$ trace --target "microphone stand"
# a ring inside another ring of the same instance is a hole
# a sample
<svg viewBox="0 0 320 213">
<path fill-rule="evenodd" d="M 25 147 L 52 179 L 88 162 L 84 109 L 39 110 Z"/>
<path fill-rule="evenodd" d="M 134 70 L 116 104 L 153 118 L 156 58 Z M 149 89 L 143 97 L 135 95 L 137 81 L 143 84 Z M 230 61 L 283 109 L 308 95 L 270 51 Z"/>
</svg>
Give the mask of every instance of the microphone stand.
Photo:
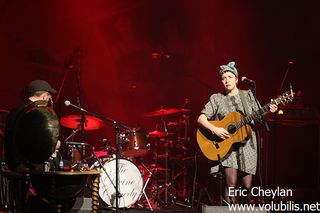
<svg viewBox="0 0 320 213">
<path fill-rule="evenodd" d="M 62 92 L 62 90 L 64 86 L 67 76 L 68 73 L 70 69 L 68 68 L 70 67 L 66 67 L 63 78 L 61 83 L 57 94 L 54 102 L 57 103 L 59 99 Z"/>
<path fill-rule="evenodd" d="M 263 138 L 261 133 L 258 129 L 256 132 L 257 133 L 257 137 L 259 141 L 260 142 L 256 144 L 258 145 L 259 143 L 258 152 L 260 159 L 259 164 L 259 181 L 261 186 L 263 185 L 262 180 L 261 168 L 263 164 L 263 159 L 262 152 L 264 148 L 263 145 Z M 256 103 L 258 107 L 259 112 L 261 112 L 261 106 L 257 98 L 256 93 L 256 85 L 257 84 L 253 83 L 250 89 L 252 92 Z M 261 123 L 262 121 L 263 125 L 267 131 L 268 133 L 270 130 L 268 123 L 267 124 L 266 120 L 262 114 L 261 119 Z"/>
<path fill-rule="evenodd" d="M 80 77 L 79 72 L 80 68 L 79 67 L 75 69 L 76 80 L 77 84 L 77 90 L 78 94 L 77 99 L 78 105 L 81 109 L 82 105 L 82 95 L 80 83 Z M 81 131 L 81 141 L 84 142 L 84 137 L 85 133 L 84 130 L 84 126 L 86 122 L 86 119 L 85 114 L 83 111 L 81 114 L 80 123 L 81 129 L 80 127 Z"/>
<path fill-rule="evenodd" d="M 291 65 L 295 64 L 291 61 L 289 61 L 288 64 L 285 74 L 283 78 L 280 86 L 277 92 L 276 97 L 277 97 L 279 96 L 285 82 L 285 81 L 287 78 L 288 73 L 291 67 L 290 65 Z"/>
<path fill-rule="evenodd" d="M 112 119 L 95 113 L 87 111 L 87 110 L 78 106 L 71 104 L 69 105 L 79 110 L 84 114 L 90 115 L 105 121 L 112 123 L 114 126 L 115 131 L 116 135 L 115 137 L 116 147 L 116 181 L 115 187 L 116 191 L 116 212 L 118 212 L 119 207 L 119 203 L 118 201 L 121 196 L 119 193 L 119 162 L 120 146 L 119 139 L 119 131 L 120 127 L 131 131 L 131 128 Z"/>
<path fill-rule="evenodd" d="M 257 98 L 256 93 L 256 85 L 255 83 L 253 84 L 252 85 L 250 89 L 252 92 L 256 103 L 258 107 L 259 112 L 261 112 L 261 106 Z M 261 120 L 263 124 L 268 132 L 270 131 L 270 129 L 268 125 L 268 124 L 263 116 L 261 116 Z"/>
<path fill-rule="evenodd" d="M 93 146 L 89 144 L 89 145 L 91 148 L 91 150 L 95 160 L 96 160 L 94 164 L 90 167 L 90 169 L 94 168 L 96 165 L 97 167 L 96 163 L 97 161 L 99 165 L 102 169 L 106 175 L 110 182 L 114 188 L 117 193 L 117 184 L 114 184 L 114 183 L 111 178 L 108 174 L 107 170 L 106 170 L 101 161 L 95 153 L 94 151 L 94 147 Z M 118 202 L 117 199 L 116 202 Z"/>
<path fill-rule="evenodd" d="M 59 87 L 59 89 L 55 98 L 54 103 L 57 104 L 59 100 L 58 114 L 59 118 L 61 116 L 62 100 L 62 98 L 60 98 L 62 93 L 63 87 L 64 87 L 67 76 L 72 67 L 71 68 L 68 64 L 68 66 L 65 66 L 65 70 L 62 81 Z M 67 140 L 64 140 L 61 145 L 61 149 L 62 149 L 61 153 L 64 153 L 65 151 L 65 141 Z"/>
</svg>

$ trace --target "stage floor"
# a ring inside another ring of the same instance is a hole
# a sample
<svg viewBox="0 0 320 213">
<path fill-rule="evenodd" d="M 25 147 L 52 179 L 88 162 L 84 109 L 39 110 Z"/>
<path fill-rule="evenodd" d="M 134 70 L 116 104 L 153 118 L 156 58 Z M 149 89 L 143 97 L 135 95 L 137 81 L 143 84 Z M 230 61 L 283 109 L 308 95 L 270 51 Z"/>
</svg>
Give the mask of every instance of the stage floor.
<svg viewBox="0 0 320 213">
<path fill-rule="evenodd" d="M 158 210 L 152 210 L 154 211 L 149 210 L 137 209 L 132 209 L 120 210 L 117 212 L 124 213 L 141 213 L 146 212 L 163 213 L 179 212 L 182 213 L 194 213 L 198 212 L 189 208 L 173 207 L 170 207 L 170 208 Z M 99 210 L 99 212 L 106 212 L 104 213 L 111 212 L 115 212 L 115 210 Z"/>
</svg>

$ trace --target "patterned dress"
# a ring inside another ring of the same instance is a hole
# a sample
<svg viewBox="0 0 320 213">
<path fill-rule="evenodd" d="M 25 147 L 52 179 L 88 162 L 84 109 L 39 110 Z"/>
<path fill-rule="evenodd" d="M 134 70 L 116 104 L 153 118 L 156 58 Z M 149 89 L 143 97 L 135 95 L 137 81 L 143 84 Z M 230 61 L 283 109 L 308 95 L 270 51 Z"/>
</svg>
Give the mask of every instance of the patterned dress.
<svg viewBox="0 0 320 213">
<path fill-rule="evenodd" d="M 237 169 L 243 172 L 254 175 L 256 173 L 257 161 L 257 144 L 256 135 L 253 130 L 252 136 L 249 140 L 245 142 L 245 145 L 238 147 L 232 151 L 230 155 L 224 159 L 221 162 L 224 167 L 228 167 Z M 224 118 L 229 112 L 239 112 L 245 115 L 245 111 L 241 101 L 239 93 L 233 96 L 229 96 L 221 93 L 218 93 L 211 95 L 209 102 L 205 106 L 201 113 L 205 115 L 209 120 L 220 120 Z M 249 114 L 259 109 L 255 101 L 251 90 L 244 91 L 244 96 L 247 101 L 249 109 Z M 220 167 L 216 165 L 211 168 L 211 173 L 217 173 L 219 168 Z"/>
</svg>

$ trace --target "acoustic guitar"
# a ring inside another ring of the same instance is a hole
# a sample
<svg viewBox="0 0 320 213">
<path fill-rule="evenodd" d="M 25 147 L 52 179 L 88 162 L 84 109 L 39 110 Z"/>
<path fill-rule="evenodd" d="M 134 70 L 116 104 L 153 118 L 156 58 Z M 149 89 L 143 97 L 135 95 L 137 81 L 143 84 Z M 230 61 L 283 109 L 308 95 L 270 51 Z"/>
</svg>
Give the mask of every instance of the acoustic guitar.
<svg viewBox="0 0 320 213">
<path fill-rule="evenodd" d="M 204 127 L 200 127 L 197 131 L 196 136 L 198 144 L 203 154 L 209 159 L 214 161 L 218 161 L 224 159 L 231 153 L 233 144 L 240 143 L 244 144 L 251 136 L 252 132 L 252 128 L 249 124 L 254 120 L 256 120 L 261 117 L 264 113 L 268 111 L 271 104 L 277 105 L 281 104 L 285 105 L 287 103 L 292 101 L 294 97 L 295 93 L 291 90 L 284 93 L 274 100 L 264 106 L 259 110 L 254 112 L 248 116 L 244 116 L 238 112 L 231 112 L 226 115 L 222 120 L 218 121 L 208 121 L 212 124 L 217 127 L 221 127 L 226 129 L 229 133 L 230 137 L 226 139 L 222 139 Z"/>
</svg>

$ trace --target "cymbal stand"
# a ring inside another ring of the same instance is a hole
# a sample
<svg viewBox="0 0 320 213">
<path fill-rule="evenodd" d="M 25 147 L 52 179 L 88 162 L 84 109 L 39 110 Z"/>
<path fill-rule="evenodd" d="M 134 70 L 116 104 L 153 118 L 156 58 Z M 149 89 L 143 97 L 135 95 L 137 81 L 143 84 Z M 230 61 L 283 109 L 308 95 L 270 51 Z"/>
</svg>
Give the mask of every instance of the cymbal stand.
<svg viewBox="0 0 320 213">
<path fill-rule="evenodd" d="M 143 194 L 147 202 L 151 212 L 152 210 L 153 212 L 153 209 L 151 205 L 148 197 L 145 191 L 146 188 L 149 182 L 151 177 L 152 177 L 153 173 L 143 164 L 144 163 L 140 161 L 140 163 L 148 173 L 148 176 L 147 181 L 146 181 L 142 190 L 142 193 L 138 199 L 139 201 Z"/>
<path fill-rule="evenodd" d="M 187 150 L 186 143 L 190 141 L 189 134 L 188 136 L 190 114 L 184 113 L 180 116 L 178 123 L 177 135 L 179 148 L 181 149 L 183 159 L 186 158 L 187 154 Z M 186 163 L 184 160 L 179 164 L 180 168 L 180 172 L 173 177 L 173 181 L 174 181 L 180 176 L 182 176 L 182 192 L 177 194 L 181 195 L 180 196 L 180 199 L 182 198 L 182 204 L 180 200 L 180 202 L 175 202 L 176 205 L 180 205 L 186 207 L 191 208 L 190 201 L 188 197 L 188 189 L 187 182 L 188 172 Z M 189 109 L 190 112 L 190 101 L 187 97 L 184 104 L 182 108 Z"/>
<path fill-rule="evenodd" d="M 178 145 L 179 143 L 181 150 L 182 148 L 182 154 L 183 158 L 186 158 L 187 154 L 187 149 L 186 145 L 190 140 L 188 132 L 189 128 L 190 120 L 190 114 L 188 113 L 184 113 L 180 116 L 178 124 L 179 124 L 178 129 Z M 188 198 L 187 200 L 188 195 L 187 182 L 187 177 L 188 175 L 185 161 L 183 161 L 181 166 L 182 170 L 183 179 L 182 192 L 182 196 L 181 196 L 185 201 L 189 202 Z M 191 103 L 189 98 L 185 98 L 183 106 L 184 109 L 188 109 L 189 110 L 188 112 L 192 111 L 191 110 Z M 189 205 L 185 205 L 186 207 L 190 207 Z"/>
<path fill-rule="evenodd" d="M 158 145 L 159 140 L 157 137 L 155 140 L 155 149 L 154 154 L 155 158 L 154 156 L 155 167 L 157 168 L 158 166 L 158 147 L 159 143 Z M 157 173 L 156 174 L 154 177 L 155 190 L 158 201 L 159 199 L 159 190 Z M 156 173 L 157 171 L 156 169 Z"/>
<path fill-rule="evenodd" d="M 169 147 L 168 130 L 166 120 L 164 119 L 164 115 L 162 115 L 162 121 L 164 126 L 165 136 L 165 182 L 164 191 L 165 195 L 164 201 L 165 205 L 168 205 L 168 194 L 169 178 L 168 167 L 169 167 L 168 163 L 169 153 Z"/>
<path fill-rule="evenodd" d="M 70 138 L 74 136 L 79 130 L 79 128 L 72 130 L 72 133 L 66 138 L 64 140 L 62 144 L 65 144 L 69 139 Z"/>
<path fill-rule="evenodd" d="M 186 154 L 186 149 L 185 145 L 189 140 L 188 132 L 189 122 L 189 116 L 184 114 L 183 116 L 182 114 L 182 123 L 184 128 L 183 129 L 184 132 L 182 140 L 178 142 L 184 141 L 183 142 L 182 147 L 183 153 L 183 157 L 186 157 L 187 153 Z M 187 194 L 187 171 L 185 162 L 183 162 L 183 193 L 182 193 L 184 198 L 186 198 Z"/>
</svg>

